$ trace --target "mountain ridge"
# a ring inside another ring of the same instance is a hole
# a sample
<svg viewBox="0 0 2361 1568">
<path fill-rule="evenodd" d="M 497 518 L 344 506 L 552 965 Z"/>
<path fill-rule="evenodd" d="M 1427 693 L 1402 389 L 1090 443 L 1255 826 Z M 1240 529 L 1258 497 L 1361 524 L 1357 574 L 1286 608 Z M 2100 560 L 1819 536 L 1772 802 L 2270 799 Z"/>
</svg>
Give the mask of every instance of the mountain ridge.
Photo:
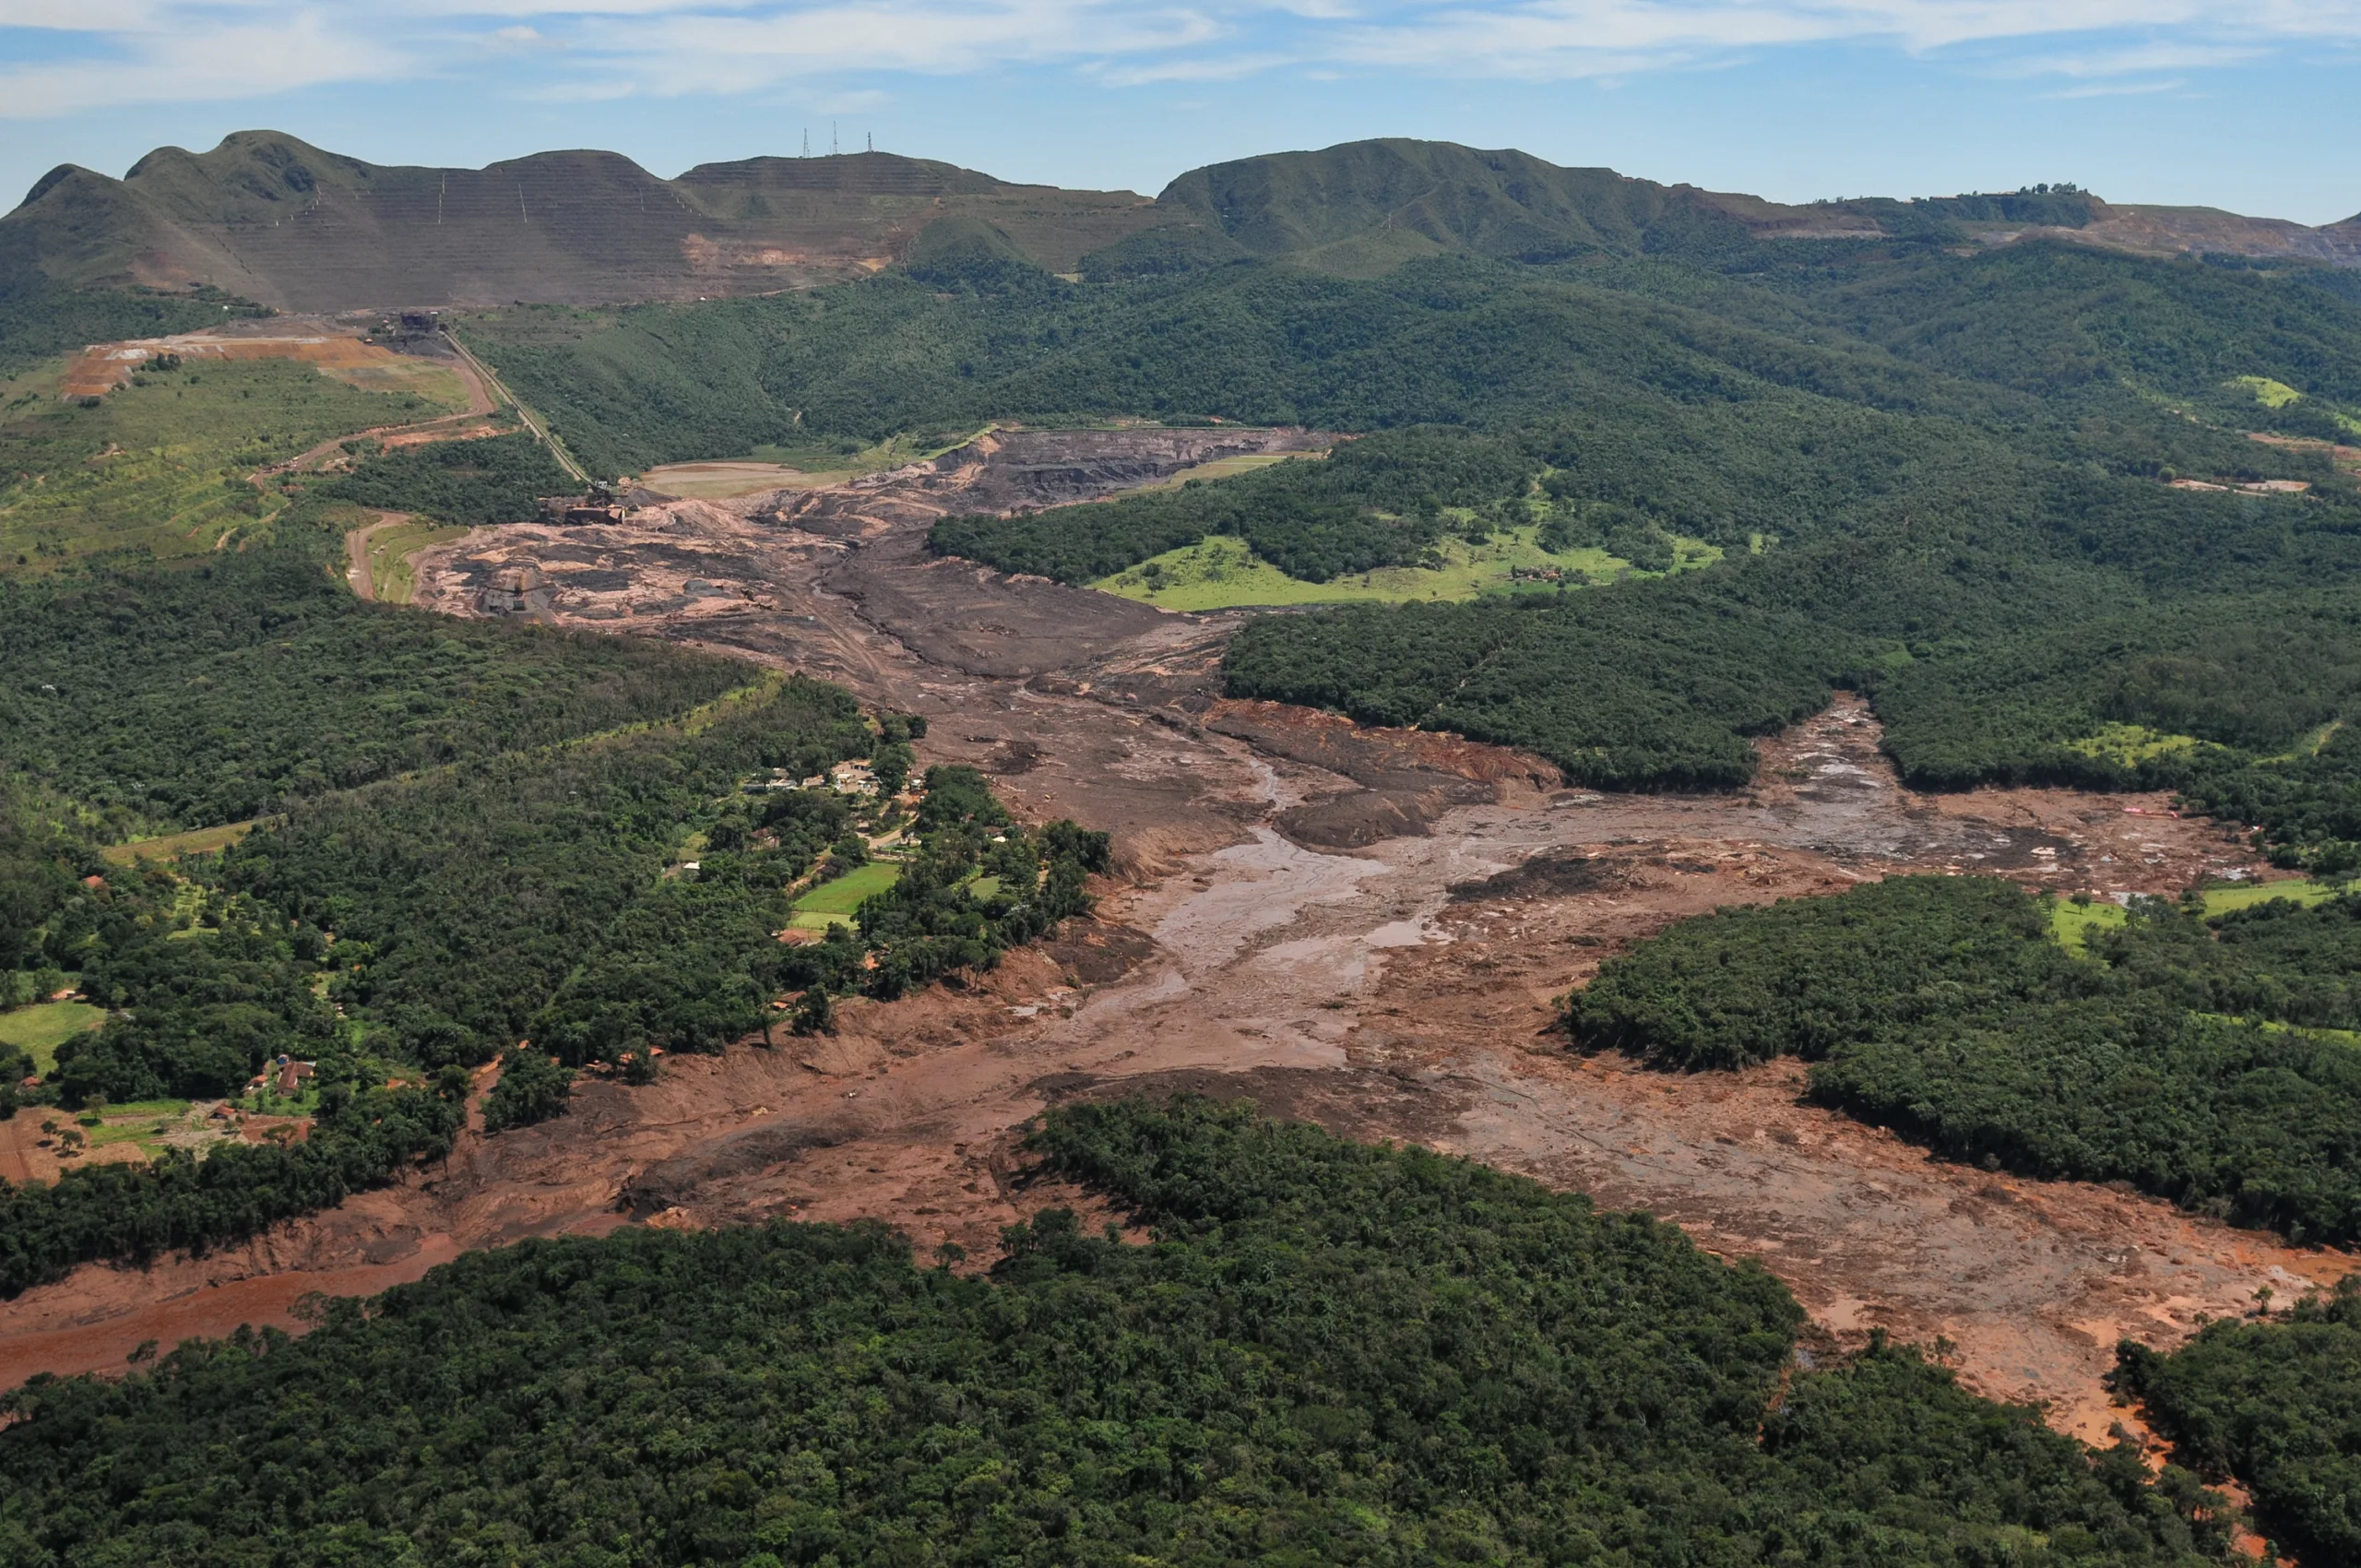
<svg viewBox="0 0 2361 1568">
<path fill-rule="evenodd" d="M 949 163 L 873 152 L 802 159 L 767 156 L 699 164 L 667 181 L 617 152 L 550 150 L 469 170 L 368 163 L 270 130 L 234 133 L 208 153 L 160 147 L 117 179 L 69 163 L 49 172 L 0 223 L 0 294 L 38 279 L 59 286 L 216 287 L 284 309 L 622 303 L 776 291 L 859 277 L 906 260 L 933 223 L 1050 271 L 1111 279 L 1260 258 L 1348 276 L 1374 276 L 1418 257 L 1457 252 L 1526 263 L 1761 241 L 1934 239 L 1990 245 L 2045 236 L 2145 255 L 2213 254 L 2361 268 L 2361 217 L 2318 228 L 2205 208 L 2111 204 L 2070 186 L 1905 201 L 1872 197 L 1797 205 L 1552 163 L 1525 152 L 1388 137 L 1212 163 L 1179 175 L 1157 196 L 1014 184 Z"/>
</svg>

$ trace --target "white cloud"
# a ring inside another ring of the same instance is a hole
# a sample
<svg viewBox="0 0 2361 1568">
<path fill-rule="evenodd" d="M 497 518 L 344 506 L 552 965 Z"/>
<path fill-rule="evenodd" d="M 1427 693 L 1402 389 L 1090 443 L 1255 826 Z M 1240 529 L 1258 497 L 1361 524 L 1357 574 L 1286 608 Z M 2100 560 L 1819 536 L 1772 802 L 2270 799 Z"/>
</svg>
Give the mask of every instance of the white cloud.
<svg viewBox="0 0 2361 1568">
<path fill-rule="evenodd" d="M 165 30 L 145 30 L 112 41 L 118 46 L 108 55 L 0 67 L 0 119 L 39 119 L 135 101 L 220 101 L 255 98 L 257 82 L 278 90 L 360 80 L 398 79 L 415 74 L 421 63 L 400 45 L 342 31 L 317 16 L 301 15 L 266 24 L 247 23 L 218 26 L 183 36 Z"/>
<path fill-rule="evenodd" d="M 1798 45 L 1882 45 L 1926 55 L 1953 52 L 1964 66 L 1989 75 L 2089 83 L 2169 77 L 2255 61 L 2291 44 L 2361 44 L 2361 0 L 0 0 L 0 24 L 49 41 L 0 68 L 0 117 L 42 118 L 123 101 L 239 100 L 326 83 L 465 72 L 490 53 L 505 61 L 500 89 L 515 96 L 753 93 L 790 84 L 850 92 L 879 74 L 953 75 L 1025 65 L 1066 65 L 1110 86 L 1232 79 L 1264 71 L 1383 71 L 1484 79 L 1625 78 L 1652 70 L 1707 67 Z"/>
</svg>

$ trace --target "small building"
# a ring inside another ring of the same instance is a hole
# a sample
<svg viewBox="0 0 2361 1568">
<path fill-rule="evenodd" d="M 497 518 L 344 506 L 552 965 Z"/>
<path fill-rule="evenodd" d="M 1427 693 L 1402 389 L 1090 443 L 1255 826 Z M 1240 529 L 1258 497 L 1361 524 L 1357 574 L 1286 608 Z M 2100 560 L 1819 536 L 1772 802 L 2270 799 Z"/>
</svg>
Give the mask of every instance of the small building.
<svg viewBox="0 0 2361 1568">
<path fill-rule="evenodd" d="M 279 1066 L 274 1086 L 276 1092 L 281 1097 L 291 1098 L 300 1092 L 303 1083 L 315 1076 L 315 1066 L 314 1063 L 290 1061 L 282 1057 Z"/>
<path fill-rule="evenodd" d="M 840 792 L 874 797 L 879 791 L 880 787 L 867 762 L 848 761 L 835 764 L 829 771 L 829 781 Z"/>
</svg>

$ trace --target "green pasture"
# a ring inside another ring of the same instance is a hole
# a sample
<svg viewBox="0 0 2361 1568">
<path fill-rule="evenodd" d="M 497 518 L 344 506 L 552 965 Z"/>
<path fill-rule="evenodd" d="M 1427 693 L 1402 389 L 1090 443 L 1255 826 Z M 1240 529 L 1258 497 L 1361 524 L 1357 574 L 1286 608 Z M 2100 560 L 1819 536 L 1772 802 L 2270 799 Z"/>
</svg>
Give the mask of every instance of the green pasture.
<svg viewBox="0 0 2361 1568">
<path fill-rule="evenodd" d="M 370 426 L 433 417 L 443 408 L 415 391 L 363 392 L 297 362 L 190 362 L 177 372 L 149 372 L 91 409 L 51 396 L 18 395 L 0 409 L 0 571 L 42 571 L 88 556 L 121 553 L 189 557 L 226 547 L 260 529 L 284 504 L 283 497 L 248 482 L 255 469 L 292 457 L 327 439 Z M 65 365 L 61 360 L 43 373 L 53 390 Z"/>
<path fill-rule="evenodd" d="M 831 922 L 848 924 L 863 901 L 894 886 L 902 872 L 897 864 L 873 861 L 809 890 L 792 901 L 790 925 L 801 929 L 825 931 Z"/>
<path fill-rule="evenodd" d="M 1386 567 L 1316 584 L 1293 578 L 1256 556 L 1241 537 L 1219 535 L 1174 550 L 1089 585 L 1099 590 L 1177 611 L 1336 603 L 1465 600 L 1489 593 L 1555 590 L 1559 584 L 1513 577 L 1514 568 L 1553 568 L 1562 573 L 1564 587 L 1591 586 L 1633 572 L 1630 563 L 1594 547 L 1552 553 L 1539 546 L 1537 524 L 1507 530 L 1482 546 L 1452 536 L 1438 542 L 1441 567 Z M 1719 561 L 1722 550 L 1697 539 L 1677 538 L 1677 572 Z"/>
<path fill-rule="evenodd" d="M 2277 899 L 2287 899 L 2307 907 L 2329 901 L 2348 890 L 2348 883 L 2325 883 L 2305 878 L 2261 882 L 2249 882 L 2205 888 L 2201 895 L 2204 914 L 2211 916 L 2254 907 Z"/>
<path fill-rule="evenodd" d="M 55 1051 L 62 1043 L 102 1026 L 106 1015 L 102 1009 L 86 1002 L 47 1002 L 0 1013 L 0 1045 L 24 1050 L 30 1055 L 38 1071 L 45 1075 L 55 1067 Z"/>
</svg>

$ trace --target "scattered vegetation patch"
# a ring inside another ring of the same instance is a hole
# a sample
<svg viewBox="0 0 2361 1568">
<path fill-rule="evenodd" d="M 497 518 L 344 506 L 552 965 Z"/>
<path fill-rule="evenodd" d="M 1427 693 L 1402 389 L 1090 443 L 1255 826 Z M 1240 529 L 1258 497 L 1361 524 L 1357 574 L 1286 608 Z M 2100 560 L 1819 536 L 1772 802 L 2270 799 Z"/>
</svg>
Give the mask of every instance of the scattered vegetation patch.
<svg viewBox="0 0 2361 1568">
<path fill-rule="evenodd" d="M 2070 749 L 2126 769 L 2136 769 L 2141 764 L 2161 758 L 2189 755 L 2197 751 L 2201 743 L 2194 736 L 2161 734 L 2142 725 L 2116 722 L 2105 725 L 2094 734 L 2068 742 Z"/>
<path fill-rule="evenodd" d="M 2087 952 L 2092 934 L 2119 929 L 2130 919 L 2126 906 L 2110 898 L 2095 898 L 2084 895 L 2051 901 L 2048 910 L 2052 932 L 2063 947 L 2080 956 Z"/>
<path fill-rule="evenodd" d="M 1551 550 L 1539 543 L 1542 525 L 1527 524 L 1486 536 L 1482 542 L 1446 534 L 1426 552 L 1430 564 L 1382 567 L 1315 584 L 1294 578 L 1261 559 L 1244 538 L 1214 534 L 1088 586 L 1175 611 L 1333 603 L 1460 601 L 1489 593 L 1544 593 L 1610 581 L 1637 570 L 1632 564 L 1593 546 Z M 1709 564 L 1723 552 L 1702 540 L 1677 540 L 1671 571 Z"/>
<path fill-rule="evenodd" d="M 398 604 L 410 602 L 415 593 L 414 571 L 418 556 L 430 547 L 466 536 L 469 529 L 459 527 L 411 522 L 371 528 L 363 543 L 364 564 L 370 579 L 370 596 L 377 601 Z"/>
<path fill-rule="evenodd" d="M 0 411 L 0 575 L 44 572 L 84 558 L 170 559 L 198 556 L 265 536 L 287 498 L 248 481 L 256 469 L 293 457 L 324 441 L 352 431 L 433 415 L 439 409 L 416 394 L 363 392 L 324 376 L 309 365 L 272 361 L 189 361 L 173 371 L 149 371 L 89 407 L 46 396 Z"/>
</svg>

